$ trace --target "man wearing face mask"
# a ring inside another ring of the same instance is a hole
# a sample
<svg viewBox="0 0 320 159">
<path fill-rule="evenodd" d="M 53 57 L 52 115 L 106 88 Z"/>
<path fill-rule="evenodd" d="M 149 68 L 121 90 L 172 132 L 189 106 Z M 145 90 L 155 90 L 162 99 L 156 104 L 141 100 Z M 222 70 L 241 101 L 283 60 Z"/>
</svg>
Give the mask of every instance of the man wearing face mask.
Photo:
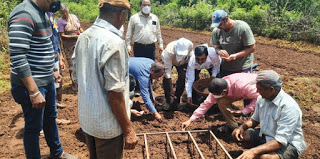
<svg viewBox="0 0 320 159">
<path fill-rule="evenodd" d="M 192 104 L 197 99 L 197 95 L 193 89 L 193 82 L 199 80 L 199 74 L 202 69 L 207 69 L 210 74 L 212 77 L 216 77 L 220 70 L 220 67 L 221 59 L 217 53 L 216 53 L 214 48 L 206 46 L 208 45 L 206 44 L 201 44 L 203 45 L 199 45 L 195 48 L 194 55 L 192 55 L 189 61 L 186 73 L 187 82 L 186 82 L 187 102 L 188 104 Z"/>
<path fill-rule="evenodd" d="M 256 104 L 257 98 L 259 95 L 257 89 L 255 85 L 250 84 L 250 82 L 256 79 L 257 75 L 249 73 L 236 73 L 222 78 L 217 78 L 213 79 L 210 83 L 209 90 L 210 93 L 206 99 L 194 112 L 190 119 L 183 123 L 182 127 L 184 131 L 189 125 L 190 127 L 191 122 L 196 120 L 206 113 L 216 102 L 218 106 L 227 123 L 227 126 L 220 127 L 219 131 L 223 132 L 227 132 L 231 129 L 238 127 L 238 123 L 234 120 L 234 115 L 245 115 L 250 113 L 254 111 Z M 232 103 L 239 100 L 243 100 L 245 99 L 251 100 L 249 104 L 245 105 L 244 109 L 240 110 L 232 110 Z"/>
<path fill-rule="evenodd" d="M 10 41 L 9 45 L 10 49 L 11 71 L 11 92 L 14 100 L 22 106 L 23 114 L 24 112 L 25 125 L 23 138 L 26 158 L 31 159 L 41 159 L 39 140 L 40 131 L 44 129 L 45 138 L 47 143 L 50 148 L 50 158 L 76 158 L 73 156 L 64 152 L 60 142 L 56 120 L 57 115 L 56 104 L 56 96 L 55 83 L 54 78 L 58 83 L 61 78 L 60 74 L 54 71 L 54 52 L 51 39 L 52 33 L 52 26 L 46 12 L 55 12 L 59 10 L 60 6 L 60 1 L 56 0 L 25 0 L 14 8 L 10 15 L 8 22 L 8 33 Z"/>
<path fill-rule="evenodd" d="M 166 101 L 166 105 L 164 105 L 163 110 L 168 110 L 169 109 L 171 105 L 175 105 L 180 103 L 180 98 L 185 88 L 185 77 L 187 65 L 190 58 L 193 53 L 193 44 L 190 40 L 183 38 L 179 39 L 169 43 L 166 48 L 162 53 L 162 60 L 164 64 L 165 70 L 165 74 L 163 80 L 163 86 L 165 94 Z M 176 89 L 174 97 L 171 96 L 173 96 L 172 89 L 172 82 L 171 78 L 172 74 L 172 70 L 173 66 L 175 66 L 178 74 L 178 78 L 176 82 Z"/>
<path fill-rule="evenodd" d="M 136 57 L 144 57 L 149 58 L 153 60 L 155 60 L 155 43 L 158 42 L 159 44 L 159 48 L 160 54 L 163 50 L 163 41 L 161 36 L 160 23 L 158 17 L 150 12 L 151 10 L 151 4 L 150 0 L 141 0 L 140 3 L 140 7 L 141 11 L 135 14 L 130 18 L 127 30 L 126 39 L 127 46 L 129 54 L 132 55 L 132 53 L 134 53 L 135 58 Z M 131 45 L 131 41 L 135 42 L 134 43 L 133 47 L 133 51 L 132 50 Z"/>
</svg>

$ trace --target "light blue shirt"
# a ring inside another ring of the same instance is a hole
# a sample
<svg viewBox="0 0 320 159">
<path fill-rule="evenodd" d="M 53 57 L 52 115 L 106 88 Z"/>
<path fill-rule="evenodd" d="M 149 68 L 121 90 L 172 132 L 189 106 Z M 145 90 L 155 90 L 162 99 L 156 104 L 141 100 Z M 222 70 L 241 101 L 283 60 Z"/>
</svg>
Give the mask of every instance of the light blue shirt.
<svg viewBox="0 0 320 159">
<path fill-rule="evenodd" d="M 150 97 L 150 91 L 151 93 L 150 86 L 151 82 L 150 81 L 150 72 L 151 66 L 154 62 L 154 61 L 148 58 L 138 57 L 130 57 L 129 60 L 129 73 L 133 75 L 138 82 L 139 84 L 141 95 L 142 98 L 145 103 L 147 108 L 153 113 L 157 111 L 156 110 L 154 106 Z"/>
<path fill-rule="evenodd" d="M 127 51 L 124 39 L 118 29 L 108 22 L 104 20 L 97 18 L 93 25 L 79 36 L 77 43 L 75 47 L 73 65 L 74 63 L 73 79 L 78 85 L 78 107 L 80 124 L 83 131 L 92 136 L 103 139 L 108 139 L 116 137 L 120 135 L 122 131 L 117 119 L 112 111 L 108 95 L 108 91 L 118 92 L 123 94 L 125 101 L 127 114 L 130 118 L 129 91 L 129 73 L 128 61 L 129 57 Z"/>
<path fill-rule="evenodd" d="M 301 110 L 299 106 L 293 98 L 286 93 L 281 89 L 277 96 L 271 101 L 270 101 L 259 96 L 257 100 L 257 105 L 255 109 L 252 119 L 260 123 L 260 136 L 265 135 L 267 143 L 268 141 L 275 140 L 280 143 L 285 146 L 290 143 L 298 150 L 299 156 L 306 147 L 303 134 L 302 127 L 302 114 Z"/>
</svg>

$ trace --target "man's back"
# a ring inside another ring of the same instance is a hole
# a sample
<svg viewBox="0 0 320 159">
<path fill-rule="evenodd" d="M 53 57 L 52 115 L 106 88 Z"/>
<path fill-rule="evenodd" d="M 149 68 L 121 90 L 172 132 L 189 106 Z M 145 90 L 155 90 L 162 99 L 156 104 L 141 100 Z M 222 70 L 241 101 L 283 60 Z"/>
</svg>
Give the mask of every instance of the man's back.
<svg viewBox="0 0 320 159">
<path fill-rule="evenodd" d="M 108 91 L 122 92 L 126 102 L 128 117 L 130 112 L 128 103 L 129 101 L 129 87 L 128 64 L 128 55 L 125 47 L 125 43 L 117 29 L 105 20 L 97 19 L 93 26 L 88 29 L 82 34 L 79 37 L 75 50 L 75 68 L 74 73 L 78 86 L 79 93 L 78 91 L 79 118 L 81 126 L 86 133 L 93 136 L 104 139 L 116 137 L 121 134 L 122 131 L 120 126 L 111 109 L 108 99 Z"/>
</svg>

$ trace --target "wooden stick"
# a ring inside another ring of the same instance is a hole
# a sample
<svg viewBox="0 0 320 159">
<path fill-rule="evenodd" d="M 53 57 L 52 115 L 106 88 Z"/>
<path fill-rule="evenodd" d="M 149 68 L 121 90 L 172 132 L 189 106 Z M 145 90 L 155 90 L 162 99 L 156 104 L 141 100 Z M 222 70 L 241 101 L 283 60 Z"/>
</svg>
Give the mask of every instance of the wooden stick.
<svg viewBox="0 0 320 159">
<path fill-rule="evenodd" d="M 140 133 L 135 135 L 140 136 L 141 136 L 145 134 L 150 135 L 156 135 L 169 133 L 168 134 L 182 133 L 186 133 L 191 132 L 191 133 L 198 132 L 208 132 L 208 130 L 191 130 L 189 131 L 174 131 L 164 132 L 160 132 L 146 133 Z"/>
<path fill-rule="evenodd" d="M 192 140 L 195 146 L 198 151 L 198 152 L 202 159 L 205 159 L 202 153 L 197 144 L 190 131 L 188 131 L 188 133 Z"/>
<path fill-rule="evenodd" d="M 212 137 L 214 137 L 214 138 L 216 141 L 220 146 L 225 153 L 227 157 L 228 156 L 229 159 L 233 159 L 232 158 L 231 156 L 228 152 L 219 141 L 217 137 L 214 135 L 212 131 L 209 131 Z"/>
<path fill-rule="evenodd" d="M 144 135 L 145 147 L 146 151 L 147 159 L 150 159 L 148 147 L 147 141 L 147 137 L 145 133 Z"/>
<path fill-rule="evenodd" d="M 176 159 L 177 159 L 176 154 L 174 149 L 170 138 L 168 133 L 166 133 L 167 139 L 169 143 L 170 148 L 173 155 L 173 158 Z"/>
</svg>

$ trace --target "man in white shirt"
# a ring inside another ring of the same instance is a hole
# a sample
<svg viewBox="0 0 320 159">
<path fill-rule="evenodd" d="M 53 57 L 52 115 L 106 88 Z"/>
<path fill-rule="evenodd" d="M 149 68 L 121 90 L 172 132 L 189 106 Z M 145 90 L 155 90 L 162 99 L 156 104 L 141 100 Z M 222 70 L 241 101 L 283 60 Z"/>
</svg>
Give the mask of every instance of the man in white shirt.
<svg viewBox="0 0 320 159">
<path fill-rule="evenodd" d="M 257 90 L 260 95 L 257 100 L 257 104 L 253 115 L 250 120 L 249 120 L 233 131 L 232 135 L 237 141 L 244 142 L 250 142 L 254 147 L 244 152 L 238 157 L 239 159 L 260 157 L 261 158 L 270 158 L 293 159 L 298 159 L 299 156 L 306 147 L 302 129 L 302 113 L 300 107 L 293 98 L 281 89 L 282 83 L 281 77 L 273 70 L 266 70 L 258 73 L 256 80 L 251 83 L 256 85 Z M 260 129 L 255 127 L 260 124 Z"/>
<path fill-rule="evenodd" d="M 199 45 L 195 48 L 194 55 L 192 55 L 189 61 L 186 73 L 187 82 L 186 82 L 187 102 L 188 104 L 192 104 L 197 97 L 197 94 L 192 90 L 194 81 L 200 80 L 199 79 L 199 74 L 202 69 L 207 69 L 209 73 L 210 73 L 212 77 L 216 77 L 220 70 L 221 59 L 213 47 L 208 47 L 207 44 L 201 44 L 203 45 Z"/>
<path fill-rule="evenodd" d="M 116 1 L 110 0 L 99 0 L 99 15 L 94 24 L 79 36 L 74 53 L 75 58 L 74 63 L 73 79 L 78 85 L 78 101 L 79 119 L 82 130 L 85 132 L 86 140 L 90 154 L 90 158 L 113 158 L 118 159 L 122 158 L 123 148 L 128 149 L 133 149 L 137 143 L 137 137 L 133 128 L 130 118 L 129 89 L 129 68 L 128 63 L 129 57 L 122 34 L 119 30 L 125 21 L 130 7 L 128 0 L 120 0 Z"/>
<path fill-rule="evenodd" d="M 144 57 L 149 58 L 153 60 L 155 60 L 155 43 L 158 42 L 159 44 L 159 48 L 160 54 L 163 50 L 163 41 L 161 36 L 160 23 L 158 17 L 150 12 L 151 10 L 151 4 L 150 0 L 141 0 L 140 3 L 140 7 L 141 11 L 131 16 L 128 25 L 126 37 L 126 43 L 130 56 L 133 53 L 135 57 Z M 133 52 L 132 50 L 131 45 L 131 41 L 135 42 L 134 43 L 133 48 Z"/>
<path fill-rule="evenodd" d="M 187 65 L 190 58 L 193 53 L 193 43 L 189 40 L 184 38 L 180 38 L 180 39 L 170 42 L 162 53 L 162 60 L 164 64 L 165 70 L 165 74 L 163 80 L 163 86 L 165 94 L 166 101 L 166 105 L 163 106 L 163 110 L 164 109 L 168 111 L 171 105 L 175 105 L 180 103 L 180 98 L 185 88 L 185 77 Z M 176 82 L 176 88 L 175 95 L 173 95 L 172 86 L 172 79 L 171 81 L 172 74 L 172 70 L 173 66 L 175 66 L 178 74 L 178 78 Z"/>
</svg>

